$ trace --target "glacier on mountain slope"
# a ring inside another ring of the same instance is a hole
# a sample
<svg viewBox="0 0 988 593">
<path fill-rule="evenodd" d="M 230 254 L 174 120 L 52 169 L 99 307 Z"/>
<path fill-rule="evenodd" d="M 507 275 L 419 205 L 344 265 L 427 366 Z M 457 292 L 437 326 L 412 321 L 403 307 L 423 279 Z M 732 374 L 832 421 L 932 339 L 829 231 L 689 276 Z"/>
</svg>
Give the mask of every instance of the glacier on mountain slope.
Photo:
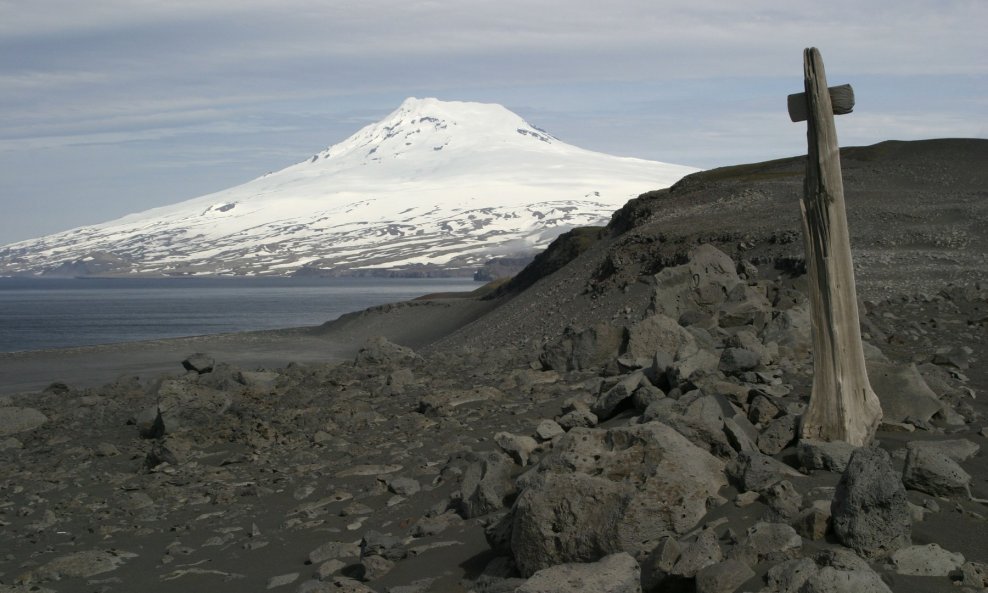
<svg viewBox="0 0 988 593">
<path fill-rule="evenodd" d="M 646 191 L 666 187 L 697 169 L 632 158 L 623 158 L 585 150 L 564 143 L 499 105 L 410 98 L 382 121 L 365 127 L 349 138 L 297 164 L 229 189 L 116 220 L 0 247 L 0 274 L 32 273 L 173 275 L 178 274 L 226 274 L 249 275 L 291 274 L 304 270 L 338 274 L 383 269 L 406 273 L 424 268 L 472 270 L 491 257 L 531 252 L 545 247 L 557 236 L 573 227 L 600 224 L 626 201 Z"/>
</svg>

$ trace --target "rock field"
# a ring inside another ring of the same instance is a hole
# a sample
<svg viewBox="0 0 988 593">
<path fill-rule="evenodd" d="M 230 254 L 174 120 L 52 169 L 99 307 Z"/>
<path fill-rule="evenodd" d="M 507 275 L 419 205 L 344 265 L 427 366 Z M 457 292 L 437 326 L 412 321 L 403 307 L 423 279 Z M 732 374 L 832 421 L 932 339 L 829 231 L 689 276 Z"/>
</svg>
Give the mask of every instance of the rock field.
<svg viewBox="0 0 988 593">
<path fill-rule="evenodd" d="M 177 359 L 171 374 L 126 375 L 97 388 L 54 382 L 46 390 L 0 395 L 0 593 L 209 592 L 541 593 L 654 592 L 860 593 L 988 590 L 988 368 L 988 284 L 984 283 L 983 235 L 956 246 L 948 276 L 911 283 L 901 276 L 886 286 L 864 279 L 861 326 L 871 381 L 885 416 L 872 447 L 800 440 L 797 432 L 812 380 L 808 299 L 788 218 L 741 240 L 664 228 L 663 202 L 695 192 L 755 191 L 771 175 L 747 182 L 735 174 L 708 172 L 664 193 L 629 204 L 595 240 L 551 264 L 552 254 L 531 264 L 539 277 L 527 286 L 509 285 L 481 304 L 462 303 L 460 328 L 426 340 L 408 339 L 407 328 L 452 315 L 447 305 L 395 306 L 311 331 L 354 345 L 346 359 L 242 369 L 202 351 Z M 942 196 L 971 198 L 973 217 L 985 216 L 984 169 L 953 187 L 948 147 Z M 920 250 L 881 252 L 879 238 L 864 236 L 867 254 L 857 274 L 890 274 L 888 263 L 911 258 Z M 883 179 L 903 155 L 866 154 L 855 154 Z M 847 186 L 849 208 L 864 173 L 852 166 Z M 891 221 L 888 237 L 905 237 L 907 227 Z"/>
</svg>

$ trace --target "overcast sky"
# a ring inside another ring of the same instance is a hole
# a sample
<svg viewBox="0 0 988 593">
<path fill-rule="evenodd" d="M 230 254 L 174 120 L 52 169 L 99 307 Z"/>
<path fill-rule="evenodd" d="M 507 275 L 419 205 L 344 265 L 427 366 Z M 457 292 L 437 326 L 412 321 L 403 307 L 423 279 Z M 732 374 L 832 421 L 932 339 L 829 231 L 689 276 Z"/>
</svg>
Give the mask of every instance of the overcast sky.
<svg viewBox="0 0 988 593">
<path fill-rule="evenodd" d="M 300 161 L 390 113 L 408 96 L 500 103 L 567 142 L 593 150 L 708 168 L 805 153 L 805 125 L 789 123 L 784 96 L 802 90 L 802 49 L 812 45 L 821 49 L 830 84 L 852 83 L 858 101 L 854 113 L 837 119 L 841 145 L 862 145 L 888 139 L 988 136 L 988 3 L 984 0 L 690 0 L 682 3 L 657 0 L 89 0 L 0 0 L 0 245 L 92 223 L 220 190 Z"/>
</svg>

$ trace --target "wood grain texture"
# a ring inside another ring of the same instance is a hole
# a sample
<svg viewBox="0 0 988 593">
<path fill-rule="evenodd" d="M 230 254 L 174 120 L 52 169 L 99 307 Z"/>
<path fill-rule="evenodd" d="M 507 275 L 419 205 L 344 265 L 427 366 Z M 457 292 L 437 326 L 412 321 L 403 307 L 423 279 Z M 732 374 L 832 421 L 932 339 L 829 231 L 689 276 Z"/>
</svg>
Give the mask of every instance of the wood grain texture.
<svg viewBox="0 0 988 593">
<path fill-rule="evenodd" d="M 801 437 L 805 439 L 846 442 L 859 446 L 869 444 L 882 417 L 880 403 L 868 380 L 861 339 L 854 276 L 845 206 L 839 151 L 831 101 L 821 55 L 815 47 L 804 52 L 804 82 L 809 113 L 807 137 L 808 154 L 804 193 L 801 203 L 813 329 L 814 379 L 810 402 L 802 422 Z"/>
<path fill-rule="evenodd" d="M 855 101 L 853 89 L 850 84 L 845 84 L 828 88 L 828 92 L 832 107 L 832 113 L 836 115 L 852 113 Z M 809 112 L 806 93 L 796 93 L 788 95 L 787 102 L 788 111 L 791 121 L 796 122 L 803 121 L 807 121 Z"/>
</svg>

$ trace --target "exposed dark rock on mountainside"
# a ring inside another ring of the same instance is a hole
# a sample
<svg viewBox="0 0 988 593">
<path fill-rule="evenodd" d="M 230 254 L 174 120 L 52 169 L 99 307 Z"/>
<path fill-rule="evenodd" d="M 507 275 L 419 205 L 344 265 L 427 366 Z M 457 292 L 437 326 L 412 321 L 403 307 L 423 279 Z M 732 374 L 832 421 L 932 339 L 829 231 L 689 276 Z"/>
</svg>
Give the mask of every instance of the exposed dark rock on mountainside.
<svg viewBox="0 0 988 593">
<path fill-rule="evenodd" d="M 983 463 L 987 432 L 988 287 L 985 280 L 988 141 L 931 141 L 845 150 L 849 216 L 859 278 L 865 297 L 861 322 L 869 373 L 886 414 L 872 448 L 796 439 L 812 381 L 808 303 L 799 264 L 798 204 L 801 159 L 721 169 L 690 177 L 667 191 L 644 195 L 615 214 L 608 228 L 572 232 L 489 298 L 445 298 L 392 305 L 350 315 L 311 331 L 308 338 L 353 344 L 348 361 L 248 370 L 211 354 L 175 359 L 173 375 L 152 380 L 124 377 L 97 389 L 65 387 L 0 397 L 0 523 L 0 591 L 159 591 L 548 592 L 858 592 L 983 591 L 988 585 L 988 471 Z M 211 352 L 205 339 L 193 350 Z"/>
</svg>

